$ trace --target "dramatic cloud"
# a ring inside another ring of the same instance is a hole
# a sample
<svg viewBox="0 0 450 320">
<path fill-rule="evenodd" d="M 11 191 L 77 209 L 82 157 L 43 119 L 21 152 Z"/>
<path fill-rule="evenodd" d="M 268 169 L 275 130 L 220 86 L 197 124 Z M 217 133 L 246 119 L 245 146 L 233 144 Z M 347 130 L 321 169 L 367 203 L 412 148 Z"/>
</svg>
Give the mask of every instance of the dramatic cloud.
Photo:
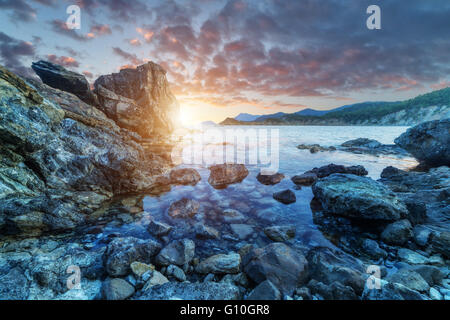
<svg viewBox="0 0 450 320">
<path fill-rule="evenodd" d="M 72 57 L 62 56 L 57 56 L 53 54 L 49 54 L 51 55 L 47 55 L 48 62 L 49 61 L 53 63 L 58 64 L 65 67 L 79 67 L 79 62 Z"/>
<path fill-rule="evenodd" d="M 94 38 L 95 34 L 91 33 L 91 32 L 85 35 L 80 34 L 74 29 L 69 29 L 66 23 L 66 22 L 56 19 L 50 22 L 53 31 L 60 34 L 71 38 L 78 41 L 86 41 Z"/>
<path fill-rule="evenodd" d="M 86 76 L 86 78 L 92 79 L 94 76 L 91 72 L 87 71 L 83 71 L 82 74 Z"/>
<path fill-rule="evenodd" d="M 7 10 L 11 12 L 11 21 L 23 21 L 28 22 L 34 20 L 36 17 L 36 10 L 29 5 L 26 0 L 0 0 L 0 10 Z"/>
<path fill-rule="evenodd" d="M 103 24 L 105 25 L 93 25 L 90 30 L 90 33 L 95 35 L 96 36 L 107 35 L 112 34 L 111 27 L 110 29 L 109 25 Z"/>
<path fill-rule="evenodd" d="M 117 55 L 128 61 L 130 64 L 127 65 L 127 67 L 130 67 L 139 65 L 145 63 L 145 61 L 141 59 L 140 59 L 134 54 L 132 54 L 123 50 L 122 49 L 117 47 L 113 47 L 113 52 Z"/>
<path fill-rule="evenodd" d="M 8 68 L 8 69 L 21 75 L 28 76 L 32 74 L 31 69 L 23 65 L 23 59 L 29 57 L 33 57 L 35 54 L 35 50 L 33 44 L 30 42 L 19 40 L 11 37 L 7 35 L 0 31 L 0 57 L 1 63 Z"/>
<path fill-rule="evenodd" d="M 64 21 L 65 15 L 51 17 L 50 25 L 59 46 L 56 58 L 71 57 L 92 66 L 95 60 L 94 74 L 105 73 L 127 67 L 131 68 L 151 60 L 161 64 L 166 70 L 174 92 L 184 101 L 209 103 L 215 106 L 233 106 L 246 105 L 264 108 L 294 109 L 303 107 L 306 101 L 353 101 L 354 97 L 387 92 L 392 96 L 405 96 L 447 86 L 450 81 L 450 22 L 450 2 L 446 0 L 410 0 L 407 5 L 400 1 L 381 1 L 382 30 L 370 30 L 366 27 L 367 9 L 373 0 L 299 0 L 295 1 L 273 0 L 154 0 L 150 1 L 66 0 L 63 5 L 78 4 L 82 10 L 83 26 L 81 30 L 69 30 Z M 32 20 L 36 14 L 41 17 L 42 6 L 55 6 L 56 0 L 38 0 L 33 2 L 0 0 L 0 8 L 10 15 L 23 16 L 23 20 Z M 39 48 L 45 46 L 49 36 L 36 32 L 43 40 Z M 97 57 L 95 54 L 108 55 L 112 51 L 112 57 Z"/>
</svg>

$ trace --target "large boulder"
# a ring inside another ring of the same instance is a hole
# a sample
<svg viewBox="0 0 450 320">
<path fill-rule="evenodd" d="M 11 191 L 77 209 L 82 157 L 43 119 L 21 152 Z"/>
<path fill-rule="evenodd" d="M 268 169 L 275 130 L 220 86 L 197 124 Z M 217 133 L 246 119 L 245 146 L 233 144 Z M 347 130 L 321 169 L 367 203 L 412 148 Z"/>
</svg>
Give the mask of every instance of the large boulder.
<svg viewBox="0 0 450 320">
<path fill-rule="evenodd" d="M 330 176 L 319 180 L 311 187 L 314 195 L 320 202 L 324 210 L 329 213 L 356 219 L 389 221 L 398 220 L 402 217 L 406 216 L 408 212 L 404 203 L 388 188 L 382 184 L 369 178 L 348 174 L 334 174 Z"/>
<path fill-rule="evenodd" d="M 281 292 L 277 289 L 275 285 L 271 284 L 273 283 L 268 280 L 266 280 L 261 283 L 254 289 L 250 293 L 247 298 L 247 300 L 281 300 Z"/>
<path fill-rule="evenodd" d="M 268 185 L 273 185 L 277 184 L 283 180 L 285 176 L 283 175 L 285 174 L 277 173 L 269 175 L 266 175 L 259 173 L 256 178 L 261 184 Z"/>
<path fill-rule="evenodd" d="M 95 91 L 99 97 L 103 109 L 111 108 L 116 109 L 111 111 L 111 113 L 117 113 L 118 106 L 122 106 L 119 111 L 126 114 L 127 122 L 134 128 L 139 128 L 139 133 L 144 137 L 152 137 L 159 134 L 169 133 L 173 131 L 179 108 L 178 103 L 174 95 L 170 91 L 168 82 L 166 78 L 166 72 L 160 65 L 151 62 L 139 66 L 135 69 L 122 69 L 119 73 L 115 73 L 99 77 L 94 83 Z M 134 103 L 129 100 L 122 99 L 124 98 L 131 99 Z"/>
<path fill-rule="evenodd" d="M 85 102 L 91 105 L 97 105 L 98 103 L 96 96 L 91 90 L 88 82 L 83 75 L 70 71 L 59 65 L 54 64 L 50 62 L 41 60 L 37 62 L 32 62 L 32 68 L 45 84 L 60 90 L 72 93 Z"/>
<path fill-rule="evenodd" d="M 296 287 L 300 286 L 307 279 L 308 273 L 308 262 L 302 254 L 295 251 L 283 243 L 274 243 L 265 247 L 253 249 L 243 257 L 242 263 L 244 270 L 248 277 L 258 284 L 266 280 L 270 280 L 284 295 L 291 295 Z"/>
<path fill-rule="evenodd" d="M 347 174 L 352 174 L 360 176 L 364 176 L 368 174 L 367 170 L 362 166 L 360 165 L 352 166 L 348 166 L 338 165 L 331 163 L 331 164 L 323 166 L 318 168 L 314 168 L 304 173 L 307 174 L 314 174 L 319 178 L 323 178 L 331 175 L 332 174 L 338 173 Z"/>
<path fill-rule="evenodd" d="M 227 185 L 239 182 L 246 178 L 249 172 L 248 171 L 244 164 L 221 164 L 217 165 L 210 166 L 210 175 L 208 181 L 212 186 L 219 189 L 227 186 Z"/>
<path fill-rule="evenodd" d="M 204 260 L 198 264 L 196 268 L 196 272 L 204 274 L 210 274 L 208 273 L 219 274 L 223 274 L 238 273 L 240 269 L 241 260 L 241 256 L 236 253 L 230 253 L 228 254 L 218 254 L 210 257 Z"/>
<path fill-rule="evenodd" d="M 404 219 L 392 223 L 387 226 L 381 234 L 381 239 L 386 243 L 392 245 L 404 245 L 413 236 L 412 227 L 411 223 L 408 220 Z"/>
<path fill-rule="evenodd" d="M 273 193 L 273 198 L 278 201 L 284 204 L 290 204 L 296 202 L 296 197 L 294 192 L 288 189 L 284 190 L 279 192 Z"/>
<path fill-rule="evenodd" d="M 433 232 L 431 236 L 430 244 L 433 251 L 438 252 L 442 254 L 448 258 L 450 258 L 450 232 L 448 231 L 442 231 L 440 232 Z"/>
<path fill-rule="evenodd" d="M 346 286 L 351 287 L 359 296 L 362 292 L 365 285 L 365 270 L 362 262 L 355 258 L 343 252 L 324 247 L 315 247 L 309 251 L 307 256 L 309 272 L 311 278 L 327 285 L 330 285 L 335 282 L 339 282 Z"/>
<path fill-rule="evenodd" d="M 190 168 L 180 168 L 182 169 L 177 169 L 171 170 L 170 175 L 170 181 L 172 184 L 179 185 L 196 185 L 201 179 L 201 177 L 197 170 Z"/>
<path fill-rule="evenodd" d="M 422 123 L 409 129 L 399 137 L 395 139 L 395 143 L 409 152 L 422 163 L 428 166 L 434 167 L 441 166 L 450 166 L 450 119 L 445 119 L 441 120 L 436 120 Z"/>
<path fill-rule="evenodd" d="M 365 287 L 362 297 L 365 300 L 430 300 L 424 295 L 420 294 L 420 293 L 405 286 L 399 283 L 394 282 L 390 282 L 380 279 L 380 288 L 373 288 Z"/>
<path fill-rule="evenodd" d="M 134 294 L 135 290 L 133 286 L 126 281 L 120 278 L 113 278 L 111 279 L 107 279 L 103 284 L 102 289 L 103 295 L 106 300 L 124 300 L 128 298 Z"/>
<path fill-rule="evenodd" d="M 3 234 L 37 234 L 47 231 L 60 231 L 74 228 L 87 222 L 90 215 L 101 207 L 113 196 L 141 192 L 151 189 L 157 184 L 156 176 L 164 173 L 168 168 L 166 161 L 154 155 L 150 155 L 126 132 L 109 119 L 99 110 L 85 103 L 73 94 L 56 89 L 36 81 L 26 82 L 0 66 L 0 159 L 0 229 Z"/>
<path fill-rule="evenodd" d="M 160 251 L 160 252 L 156 257 L 156 263 L 162 266 L 168 266 L 172 264 L 182 266 L 189 263 L 194 258 L 195 252 L 195 244 L 192 240 L 188 239 L 183 239 L 181 240 L 175 240 L 170 243 Z"/>
<path fill-rule="evenodd" d="M 98 108 L 106 114 L 109 118 L 114 120 L 119 126 L 135 132 L 144 137 L 148 134 L 148 127 L 152 125 L 152 119 L 146 115 L 143 109 L 137 105 L 134 100 L 118 95 L 111 91 L 99 85 L 96 91 L 99 102 Z M 144 121 L 147 125 L 142 125 Z"/>
<path fill-rule="evenodd" d="M 161 246 L 156 242 L 152 240 L 144 240 L 131 237 L 124 238 L 116 238 L 108 244 L 107 248 L 104 255 L 105 267 L 109 275 L 114 276 L 123 276 L 129 274 L 131 271 L 130 264 L 136 261 L 146 263 L 150 263 L 153 257 L 161 250 Z"/>
<path fill-rule="evenodd" d="M 190 218 L 194 216 L 198 211 L 199 207 L 200 209 L 200 204 L 196 201 L 191 199 L 183 198 L 173 203 L 172 203 L 168 210 L 168 214 L 173 218 Z"/>
</svg>

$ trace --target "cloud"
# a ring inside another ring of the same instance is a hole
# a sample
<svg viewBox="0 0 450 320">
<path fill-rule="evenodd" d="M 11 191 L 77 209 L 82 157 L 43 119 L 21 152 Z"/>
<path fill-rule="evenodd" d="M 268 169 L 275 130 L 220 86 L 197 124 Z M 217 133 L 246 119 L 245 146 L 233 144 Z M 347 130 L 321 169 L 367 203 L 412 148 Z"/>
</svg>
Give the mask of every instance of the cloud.
<svg viewBox="0 0 450 320">
<path fill-rule="evenodd" d="M 112 34 L 111 28 L 107 24 L 99 25 L 98 24 L 96 25 L 91 26 L 90 33 L 94 34 L 95 36 L 102 35 L 108 35 Z"/>
<path fill-rule="evenodd" d="M 79 67 L 79 62 L 75 59 L 72 57 L 63 56 L 59 56 L 52 54 L 48 54 L 47 57 L 48 61 L 60 65 L 64 67 Z"/>
<path fill-rule="evenodd" d="M 113 52 L 117 55 L 130 62 L 129 66 L 136 66 L 145 63 L 145 61 L 137 57 L 136 54 L 132 54 L 121 49 L 122 48 L 117 47 L 113 47 Z"/>
<path fill-rule="evenodd" d="M 202 96 L 207 100 L 232 105 L 243 103 L 246 97 L 258 106 L 288 108 L 302 105 L 291 102 L 306 97 L 344 99 L 356 92 L 386 90 L 392 93 L 402 91 L 411 92 L 428 87 L 440 87 L 449 82 L 450 62 L 450 41 L 448 41 L 450 8 L 449 0 L 436 0 L 432 3 L 419 0 L 410 0 L 407 6 L 400 2 L 388 1 L 382 3 L 382 30 L 368 30 L 365 24 L 367 7 L 374 1 L 324 0 L 266 1 L 220 0 L 216 1 L 158 0 L 149 1 L 137 0 L 80 0 L 75 1 L 95 24 L 84 34 L 68 29 L 62 20 L 51 21 L 53 31 L 78 41 L 80 48 L 91 39 L 115 33 L 105 41 L 118 39 L 112 46 L 113 53 L 123 59 L 124 67 L 133 67 L 146 62 L 148 57 L 167 68 L 169 78 L 176 94 Z M 0 1 L 0 7 L 14 14 L 30 15 L 42 5 L 51 5 L 52 0 L 37 0 L 35 10 L 25 1 Z M 70 51 L 62 48 L 58 54 L 82 61 L 78 49 Z M 126 51 L 117 45 L 123 41 L 127 42 Z M 218 99 L 222 95 L 228 99 Z"/>
<path fill-rule="evenodd" d="M 0 57 L 1 63 L 7 67 L 10 70 L 20 75 L 29 76 L 33 75 L 33 73 L 29 67 L 24 66 L 23 59 L 29 57 L 34 57 L 35 53 L 35 48 L 33 43 L 13 38 L 0 31 Z"/>
<path fill-rule="evenodd" d="M 83 71 L 82 73 L 85 77 L 86 75 L 86 78 L 92 79 L 94 77 L 93 73 L 92 73 L 88 71 Z"/>
<path fill-rule="evenodd" d="M 35 20 L 36 16 L 36 10 L 29 5 L 26 0 L 0 0 L 0 9 L 5 10 L 12 11 L 10 16 L 12 21 L 23 21 L 27 22 Z"/>
<path fill-rule="evenodd" d="M 130 45 L 135 46 L 141 46 L 141 43 L 139 39 L 135 38 L 133 39 L 127 39 L 127 41 Z"/>
<path fill-rule="evenodd" d="M 56 19 L 49 22 L 53 31 L 57 33 L 71 38 L 75 40 L 83 42 L 86 41 L 93 39 L 96 35 L 92 32 L 90 32 L 84 35 L 77 33 L 76 29 L 69 29 L 66 23 L 66 22 Z"/>
</svg>

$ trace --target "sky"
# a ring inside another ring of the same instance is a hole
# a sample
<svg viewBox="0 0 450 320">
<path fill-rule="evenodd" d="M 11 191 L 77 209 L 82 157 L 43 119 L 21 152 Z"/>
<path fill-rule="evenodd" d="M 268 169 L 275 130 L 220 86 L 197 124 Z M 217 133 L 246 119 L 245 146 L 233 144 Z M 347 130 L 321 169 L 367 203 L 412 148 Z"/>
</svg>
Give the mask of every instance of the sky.
<svg viewBox="0 0 450 320">
<path fill-rule="evenodd" d="M 101 75 L 115 72 L 151 61 L 161 64 L 166 70 L 171 89 L 180 103 L 182 116 L 186 122 L 213 120 L 217 122 L 240 113 L 265 114 L 280 112 L 294 112 L 307 108 L 323 110 L 364 101 L 394 101 L 408 99 L 427 92 L 450 86 L 450 0 L 440 0 L 248 0 L 140 0 L 0 0 L 0 64 L 24 76 L 33 76 L 31 62 L 43 59 L 60 64 L 69 69 L 84 74 L 91 84 Z M 65 11 L 69 5 L 79 5 L 81 14 L 81 29 L 69 30 L 65 23 L 69 16 Z M 378 5 L 381 10 L 381 29 L 369 30 L 366 25 L 368 5 Z"/>
</svg>

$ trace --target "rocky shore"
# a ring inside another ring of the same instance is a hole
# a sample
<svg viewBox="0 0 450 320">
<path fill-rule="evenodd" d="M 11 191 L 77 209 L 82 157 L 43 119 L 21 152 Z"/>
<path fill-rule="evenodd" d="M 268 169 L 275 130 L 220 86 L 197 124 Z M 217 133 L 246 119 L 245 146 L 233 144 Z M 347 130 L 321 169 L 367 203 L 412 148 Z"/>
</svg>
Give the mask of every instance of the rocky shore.
<svg viewBox="0 0 450 320">
<path fill-rule="evenodd" d="M 274 221 L 272 212 L 262 210 L 255 214 L 260 220 L 248 215 L 251 208 L 245 203 L 225 208 L 208 207 L 205 201 L 183 197 L 173 202 L 161 216 L 144 216 L 142 202 L 143 195 L 164 193 L 176 186 L 194 187 L 203 179 L 194 168 L 173 168 L 165 153 L 148 145 L 170 145 L 170 133 L 176 125 L 171 120 L 178 104 L 169 89 L 164 70 L 153 63 L 98 78 L 92 92 L 84 77 L 47 62 L 39 62 L 32 65 L 43 82 L 21 78 L 0 67 L 0 299 L 155 299 L 283 299 L 288 300 L 357 299 L 450 299 L 450 168 L 450 120 L 443 120 L 420 124 L 400 136 L 392 150 L 399 148 L 415 156 L 421 163 L 421 171 L 405 171 L 391 167 L 384 168 L 379 181 L 367 177 L 368 171 L 361 165 L 346 166 L 333 164 L 300 172 L 289 181 L 292 189 L 311 188 L 314 195 L 311 205 L 314 222 L 334 247 L 308 246 L 295 240 L 296 226 Z M 209 167 L 208 184 L 219 191 L 248 179 L 249 172 L 243 164 L 220 164 Z M 280 191 L 273 189 L 273 199 L 288 207 L 298 200 L 291 189 Z M 279 173 L 270 176 L 258 176 L 254 182 L 271 188 L 281 183 L 286 175 Z M 106 225 L 132 223 L 138 230 L 133 235 L 117 232 L 105 233 Z M 387 149 L 367 139 L 348 143 L 342 148 L 377 149 L 384 153 Z M 246 195 L 250 200 L 257 195 L 250 192 Z"/>
</svg>

